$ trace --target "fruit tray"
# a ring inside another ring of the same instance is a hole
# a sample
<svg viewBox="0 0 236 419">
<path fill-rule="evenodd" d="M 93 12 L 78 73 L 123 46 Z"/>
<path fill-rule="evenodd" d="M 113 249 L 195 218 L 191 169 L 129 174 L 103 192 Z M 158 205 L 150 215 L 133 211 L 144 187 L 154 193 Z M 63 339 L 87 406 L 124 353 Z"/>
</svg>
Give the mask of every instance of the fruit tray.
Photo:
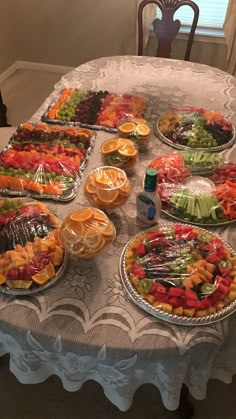
<svg viewBox="0 0 236 419">
<path fill-rule="evenodd" d="M 178 149 L 184 149 L 186 150 L 193 149 L 215 151 L 220 151 L 232 146 L 235 141 L 235 129 L 231 123 L 231 122 L 224 118 L 224 116 L 218 112 L 209 111 L 204 109 L 191 106 L 185 106 L 187 107 L 173 108 L 169 111 L 161 115 L 155 126 L 155 133 L 162 141 L 171 146 Z"/>
<path fill-rule="evenodd" d="M 85 128 L 66 127 L 56 126 L 49 126 L 45 124 L 34 124 L 26 123 L 21 125 L 11 139 L 8 145 L 2 152 L 0 156 L 0 193 L 9 195 L 22 196 L 28 196 L 34 198 L 40 198 L 51 199 L 59 201 L 68 201 L 74 198 L 81 181 L 82 173 L 90 156 L 92 149 L 95 135 L 92 131 Z"/>
<path fill-rule="evenodd" d="M 54 213 L 43 203 L 22 198 L 17 198 L 11 199 L 5 198 L 0 200 L 0 291 L 6 294 L 18 296 L 27 296 L 46 289 L 56 283 L 64 272 L 66 268 L 68 258 L 62 249 L 59 237 L 59 231 L 62 223 Z"/>
<path fill-rule="evenodd" d="M 196 225 L 211 226 L 215 226 L 225 225 L 236 221 L 236 164 L 224 161 L 223 157 L 215 153 L 210 153 L 203 151 L 186 151 L 158 157 L 148 166 L 156 169 L 158 172 L 158 183 L 157 190 L 162 201 L 162 209 L 164 213 L 175 219 Z"/>
<path fill-rule="evenodd" d="M 151 112 L 151 102 L 145 98 L 140 96 L 134 96 L 126 93 L 121 96 L 105 91 L 101 91 L 97 92 L 81 90 L 73 88 L 66 88 L 60 92 L 57 101 L 51 104 L 45 114 L 43 114 L 42 119 L 44 122 L 61 124 L 76 125 L 96 129 L 104 129 L 108 131 L 115 132 L 120 121 L 128 117 L 139 118 L 148 117 Z"/>
<path fill-rule="evenodd" d="M 124 287 L 132 301 L 150 314 L 163 320 L 173 323 L 189 326 L 196 326 L 209 324 L 221 320 L 234 312 L 236 308 L 236 254 L 230 246 L 222 240 L 218 236 L 198 227 L 180 224 L 169 223 L 164 225 L 158 226 L 138 234 L 128 242 L 122 253 L 120 261 L 120 273 Z"/>
</svg>

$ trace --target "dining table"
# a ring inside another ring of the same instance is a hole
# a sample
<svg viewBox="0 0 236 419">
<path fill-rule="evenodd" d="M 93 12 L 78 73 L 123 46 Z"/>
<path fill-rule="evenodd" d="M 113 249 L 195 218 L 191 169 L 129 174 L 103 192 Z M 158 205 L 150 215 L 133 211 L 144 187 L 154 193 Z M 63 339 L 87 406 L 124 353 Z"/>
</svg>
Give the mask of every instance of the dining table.
<svg viewBox="0 0 236 419">
<path fill-rule="evenodd" d="M 125 290 L 120 277 L 120 259 L 122 251 L 129 240 L 141 230 L 136 220 L 136 196 L 142 186 L 142 180 L 146 169 L 151 161 L 159 155 L 173 153 L 174 149 L 163 142 L 153 133 L 148 151 L 139 154 L 139 161 L 129 178 L 132 186 L 132 194 L 122 207 L 108 211 L 116 229 L 116 239 L 98 256 L 92 259 L 82 259 L 71 257 L 64 275 L 51 287 L 29 297 L 17 297 L 0 293 L 0 355 L 10 354 L 10 370 L 22 384 L 41 383 L 54 374 L 60 379 L 64 388 L 70 392 L 79 390 L 86 381 L 94 380 L 101 385 L 107 398 L 122 411 L 130 409 L 136 391 L 141 385 L 151 383 L 159 389 L 164 406 L 170 411 L 178 408 L 182 385 L 186 386 L 193 397 L 199 401 L 206 397 L 207 386 L 209 379 L 217 379 L 229 384 L 236 371 L 235 353 L 236 337 L 236 315 L 232 314 L 226 318 L 211 324 L 190 326 L 170 323 L 147 313 L 131 301 Z M 236 126 L 236 78 L 216 68 L 192 62 L 152 57 L 124 56 L 116 56 L 96 59 L 81 65 L 64 75 L 55 86 L 54 90 L 30 119 L 32 123 L 38 123 L 50 104 L 55 101 L 62 89 L 71 87 L 94 91 L 105 90 L 119 94 L 128 93 L 148 97 L 153 106 L 149 121 L 154 125 L 162 112 L 174 106 L 191 105 L 221 112 Z M 102 142 L 117 135 L 104 130 L 97 130 L 93 150 L 82 176 L 82 181 L 76 196 L 72 201 L 66 203 L 51 201 L 45 202 L 63 219 L 71 212 L 90 205 L 83 192 L 83 183 L 92 170 L 103 165 L 100 151 Z M 219 227 L 215 226 L 210 228 L 236 250 L 236 230 L 235 223 Z M 236 145 L 221 152 L 227 160 L 236 162 Z M 160 225 L 172 220 L 161 214 Z"/>
</svg>

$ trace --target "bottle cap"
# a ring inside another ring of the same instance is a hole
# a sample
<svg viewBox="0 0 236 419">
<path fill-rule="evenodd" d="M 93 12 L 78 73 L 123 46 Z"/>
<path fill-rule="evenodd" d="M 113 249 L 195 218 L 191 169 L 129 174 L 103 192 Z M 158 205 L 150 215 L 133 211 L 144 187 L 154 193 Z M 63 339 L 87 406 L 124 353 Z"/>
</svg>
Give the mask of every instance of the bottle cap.
<svg viewBox="0 0 236 419">
<path fill-rule="evenodd" d="M 156 190 L 157 180 L 158 173 L 156 169 L 150 168 L 146 170 L 145 183 L 144 189 L 148 192 L 153 192 Z"/>
</svg>

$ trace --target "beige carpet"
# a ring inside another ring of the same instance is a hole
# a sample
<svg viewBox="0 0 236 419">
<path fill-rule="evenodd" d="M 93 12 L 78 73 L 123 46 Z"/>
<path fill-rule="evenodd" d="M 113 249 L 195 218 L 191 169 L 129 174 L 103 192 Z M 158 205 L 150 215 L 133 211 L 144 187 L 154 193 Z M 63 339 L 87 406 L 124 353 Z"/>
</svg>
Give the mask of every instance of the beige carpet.
<svg viewBox="0 0 236 419">
<path fill-rule="evenodd" d="M 6 356 L 0 359 L 0 419 L 133 419 L 173 419 L 177 417 L 175 413 L 166 411 L 162 404 L 158 390 L 153 385 L 143 385 L 136 393 L 132 407 L 128 412 L 122 413 L 106 399 L 100 386 L 92 381 L 86 383 L 80 391 L 74 393 L 70 393 L 64 390 L 58 377 L 52 377 L 44 383 L 35 385 L 21 385 L 9 371 L 9 360 Z M 9 122 L 15 126 L 27 120 L 37 109 L 52 90 L 55 83 L 61 78 L 61 74 L 37 71 L 20 70 L 2 84 L 2 91 L 9 110 Z M 217 381 L 209 381 L 207 399 L 203 401 L 192 400 L 195 410 L 194 419 L 236 419 L 236 414 L 236 377 L 230 386 Z M 0 128 L 0 142 L 1 146 L 5 145 L 15 128 Z"/>
<path fill-rule="evenodd" d="M 21 122 L 26 122 L 39 107 L 48 95 L 53 91 L 55 83 L 56 83 L 61 79 L 62 75 L 61 73 L 33 70 L 19 69 L 0 85 L 4 102 L 8 109 L 8 121 L 11 125 L 18 126 Z"/>
</svg>

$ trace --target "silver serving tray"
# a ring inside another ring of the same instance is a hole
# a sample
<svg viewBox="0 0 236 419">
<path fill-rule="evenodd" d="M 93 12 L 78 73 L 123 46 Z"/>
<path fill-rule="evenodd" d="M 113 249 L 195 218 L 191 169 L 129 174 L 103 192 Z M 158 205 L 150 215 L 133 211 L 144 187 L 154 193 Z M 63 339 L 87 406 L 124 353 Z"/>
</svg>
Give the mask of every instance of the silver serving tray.
<svg viewBox="0 0 236 419">
<path fill-rule="evenodd" d="M 203 317 L 195 317 L 191 318 L 184 316 L 179 316 L 167 313 L 153 306 L 140 295 L 135 289 L 130 281 L 126 272 L 125 265 L 125 260 L 126 252 L 128 248 L 132 241 L 136 239 L 139 235 L 156 228 L 153 227 L 135 235 L 126 245 L 122 252 L 120 260 L 119 269 L 123 285 L 131 300 L 137 305 L 148 313 L 162 320 L 172 323 L 185 326 L 196 326 L 207 325 L 222 320 L 227 317 L 231 315 L 236 309 L 236 300 L 232 302 L 221 310 L 214 314 Z M 236 252 L 221 238 L 217 235 L 198 227 L 198 230 L 211 235 L 220 239 L 232 254 L 236 257 Z M 169 226 L 173 226 L 175 223 L 167 223 L 160 226 L 161 227 Z"/>
<path fill-rule="evenodd" d="M 85 124 L 78 121 L 74 122 L 71 121 L 71 122 L 58 119 L 49 119 L 48 117 L 48 113 L 53 106 L 57 103 L 57 100 L 54 99 L 54 100 L 48 107 L 45 113 L 42 115 L 41 120 L 44 122 L 51 124 L 52 124 L 74 126 L 98 130 L 103 130 L 111 133 L 115 133 L 119 130 L 116 128 L 111 128 L 106 126 L 100 125 Z M 144 115 L 143 119 L 150 119 L 151 113 L 152 113 L 153 103 L 151 99 L 147 98 L 143 95 L 142 96 L 147 100 L 147 104 Z M 59 99 L 61 93 L 60 91 L 57 98 Z"/>
<path fill-rule="evenodd" d="M 90 140 L 90 146 L 87 150 L 84 160 L 79 169 L 78 174 L 78 180 L 74 186 L 74 187 L 70 189 L 67 193 L 63 195 L 59 195 L 39 194 L 31 192 L 27 190 L 21 191 L 15 191 L 8 189 L 0 189 L 0 194 L 5 196 L 16 197 L 22 197 L 36 199 L 44 199 L 57 201 L 62 202 L 68 202 L 75 198 L 79 187 L 82 181 L 82 174 L 85 169 L 88 162 L 94 146 L 94 142 L 96 135 L 94 132 Z M 15 132 L 11 138 L 10 137 L 9 144 L 1 151 L 0 156 L 5 152 L 11 148 L 11 143 L 16 135 Z"/>
<path fill-rule="evenodd" d="M 61 265 L 57 271 L 54 277 L 44 284 L 42 285 L 32 284 L 32 287 L 29 289 L 24 289 L 10 288 L 5 284 L 1 285 L 0 288 L 0 292 L 1 292 L 8 295 L 15 296 L 30 296 L 42 291 L 54 285 L 62 276 L 65 273 L 69 259 L 69 255 L 68 254 L 64 252 L 64 255 L 63 260 Z M 60 219 L 56 213 L 49 207 L 50 211 L 59 219 Z M 30 201 L 34 202 L 33 198 L 28 200 L 29 199 L 22 198 L 22 200 Z"/>
<path fill-rule="evenodd" d="M 180 222 L 189 224 L 190 225 L 194 225 L 198 227 L 210 227 L 214 228 L 226 226 L 232 224 L 236 222 L 236 219 L 228 221 L 216 223 L 200 223 L 188 220 L 188 219 L 181 218 L 172 214 L 171 212 L 162 209 L 162 213 L 175 220 Z"/>
<path fill-rule="evenodd" d="M 235 140 L 236 134 L 235 128 L 232 124 L 233 130 L 233 135 L 231 140 L 225 144 L 221 146 L 217 146 L 208 148 L 201 147 L 197 148 L 194 148 L 175 143 L 170 140 L 162 134 L 159 128 L 159 122 L 160 118 L 159 117 L 154 125 L 154 132 L 157 137 L 161 139 L 161 141 L 170 146 L 176 149 L 190 151 L 207 151 L 211 152 L 212 151 L 219 152 L 227 148 L 232 147 L 235 142 Z"/>
</svg>

